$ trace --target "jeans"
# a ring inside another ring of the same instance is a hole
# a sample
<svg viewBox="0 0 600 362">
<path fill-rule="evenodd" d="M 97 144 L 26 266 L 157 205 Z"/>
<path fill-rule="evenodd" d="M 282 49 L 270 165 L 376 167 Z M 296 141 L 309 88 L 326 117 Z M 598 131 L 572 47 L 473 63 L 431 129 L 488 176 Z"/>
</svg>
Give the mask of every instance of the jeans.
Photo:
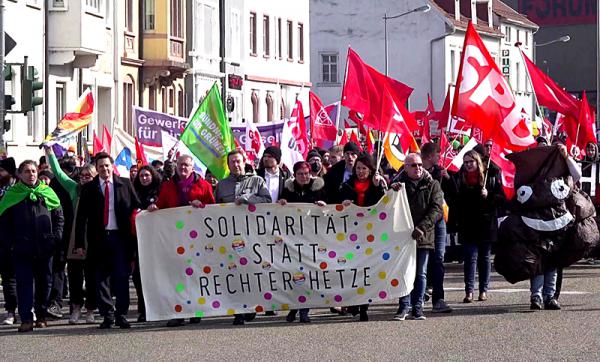
<svg viewBox="0 0 600 362">
<path fill-rule="evenodd" d="M 478 244 L 465 243 L 463 246 L 464 254 L 464 274 L 465 292 L 468 294 L 474 292 L 475 276 L 476 268 L 479 273 L 479 291 L 480 293 L 488 291 L 490 276 L 491 264 L 490 260 L 491 248 L 491 243 L 487 242 L 481 242 Z"/>
<path fill-rule="evenodd" d="M 434 304 L 441 299 L 444 299 L 444 291 L 443 282 L 445 273 L 444 260 L 446 244 L 446 222 L 442 219 L 435 225 L 435 249 L 429 251 L 429 260 L 427 272 L 429 283 L 432 288 L 432 303 Z"/>
<path fill-rule="evenodd" d="M 53 264 L 52 268 L 53 272 L 52 279 L 52 283 L 49 300 L 49 305 L 56 304 L 62 308 L 63 304 L 63 293 L 65 284 L 66 276 L 65 271 L 66 261 L 65 257 L 60 255 L 62 253 L 57 252 L 53 259 Z"/>
<path fill-rule="evenodd" d="M 85 260 L 69 260 L 67 265 L 69 286 L 70 290 L 70 299 L 71 309 L 74 305 L 83 306 L 85 300 L 85 307 L 88 311 L 92 311 L 96 309 L 96 292 L 95 269 L 92 260 L 87 259 Z M 84 280 L 85 282 L 85 294 L 84 291 Z"/>
<path fill-rule="evenodd" d="M 35 258 L 30 255 L 14 255 L 13 260 L 15 268 L 17 284 L 17 293 L 19 314 L 21 318 L 22 323 L 32 323 L 33 319 L 32 306 L 39 320 L 44 320 L 46 316 L 46 312 L 52 280 L 52 257 L 42 258 Z"/>
<path fill-rule="evenodd" d="M 546 271 L 543 275 L 538 275 L 530 279 L 530 289 L 532 298 L 536 296 L 541 298 L 546 301 L 554 297 L 556 291 L 557 273 L 557 268 L 551 268 Z"/>
<path fill-rule="evenodd" d="M 15 313 L 17 306 L 17 287 L 16 283 L 15 270 L 12 259 L 9 251 L 2 251 L 0 254 L 0 276 L 2 280 L 2 284 L 4 300 L 4 307 L 7 312 Z"/>
<path fill-rule="evenodd" d="M 422 310 L 423 306 L 427 275 L 427 266 L 430 249 L 417 248 L 416 251 L 416 272 L 413 290 L 410 294 L 400 298 L 400 310 L 407 310 L 412 304 L 413 310 Z"/>
</svg>

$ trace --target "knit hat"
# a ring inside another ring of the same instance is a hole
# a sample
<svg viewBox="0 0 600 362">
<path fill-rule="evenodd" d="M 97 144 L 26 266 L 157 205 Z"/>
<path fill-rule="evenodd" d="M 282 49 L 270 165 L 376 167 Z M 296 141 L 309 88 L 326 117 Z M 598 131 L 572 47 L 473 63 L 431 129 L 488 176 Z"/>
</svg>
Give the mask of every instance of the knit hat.
<svg viewBox="0 0 600 362">
<path fill-rule="evenodd" d="M 9 157 L 0 161 L 0 168 L 4 169 L 7 172 L 12 176 L 16 176 L 16 166 L 15 161 L 13 157 Z"/>
<path fill-rule="evenodd" d="M 352 152 L 358 154 L 361 152 L 360 148 L 354 142 L 350 141 L 344 145 L 343 151 L 344 153 L 348 152 Z"/>
<path fill-rule="evenodd" d="M 263 155 L 266 154 L 270 155 L 271 156 L 279 163 L 281 162 L 281 158 L 282 154 L 280 148 L 275 146 L 269 146 L 264 150 Z"/>
<path fill-rule="evenodd" d="M 318 150 L 314 149 L 313 149 L 309 151 L 306 158 L 307 161 L 314 157 L 319 157 L 322 161 L 322 157 Z"/>
</svg>

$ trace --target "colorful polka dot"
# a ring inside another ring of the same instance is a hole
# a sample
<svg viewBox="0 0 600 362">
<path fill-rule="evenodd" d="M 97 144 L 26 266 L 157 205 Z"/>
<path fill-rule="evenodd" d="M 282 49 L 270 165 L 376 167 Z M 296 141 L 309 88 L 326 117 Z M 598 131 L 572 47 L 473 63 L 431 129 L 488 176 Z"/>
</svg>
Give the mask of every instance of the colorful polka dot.
<svg viewBox="0 0 600 362">
<path fill-rule="evenodd" d="M 321 262 L 319 265 L 320 269 L 324 270 L 327 269 L 328 264 L 325 262 Z"/>
<path fill-rule="evenodd" d="M 211 272 L 211 268 L 210 266 L 206 266 L 203 268 L 203 272 L 206 274 L 212 273 Z"/>
<path fill-rule="evenodd" d="M 235 314 L 235 310 L 233 309 L 228 309 L 227 311 L 227 315 L 233 315 Z"/>
<path fill-rule="evenodd" d="M 355 215 L 360 218 L 365 216 L 363 212 L 359 212 Z"/>
<path fill-rule="evenodd" d="M 385 299 L 387 297 L 387 293 L 384 291 L 380 291 L 379 294 L 378 294 L 381 299 Z"/>
<path fill-rule="evenodd" d="M 200 253 L 198 252 L 197 251 L 196 256 L 200 256 Z"/>
<path fill-rule="evenodd" d="M 224 254 L 226 253 L 226 249 L 225 246 L 221 246 L 220 248 L 219 246 L 219 252 L 220 254 Z"/>
<path fill-rule="evenodd" d="M 249 262 L 248 261 L 245 257 L 241 257 L 239 262 L 241 265 L 245 265 Z"/>
<path fill-rule="evenodd" d="M 189 267 L 187 269 L 186 267 L 185 273 L 186 271 L 186 275 L 190 276 L 193 275 L 193 269 Z"/>
<path fill-rule="evenodd" d="M 358 238 L 359 237 L 355 234 L 351 234 L 349 238 L 351 241 L 355 242 Z"/>
<path fill-rule="evenodd" d="M 386 195 L 381 199 L 383 200 L 381 200 L 383 204 L 388 204 L 390 200 L 390 197 Z"/>
<path fill-rule="evenodd" d="M 303 303 L 307 302 L 306 301 L 306 297 L 302 295 L 298 297 L 298 302 Z"/>
<path fill-rule="evenodd" d="M 197 301 L 199 305 L 204 305 L 206 303 L 206 299 L 203 297 L 199 297 Z"/>
<path fill-rule="evenodd" d="M 334 300 L 339 303 L 339 301 L 340 303 L 343 299 L 341 295 L 336 295 L 335 297 L 334 295 Z"/>
<path fill-rule="evenodd" d="M 377 209 L 375 208 L 371 210 L 370 209 L 370 214 L 372 215 L 376 215 L 377 213 Z"/>
<path fill-rule="evenodd" d="M 387 233 L 385 233 L 385 232 L 381 234 L 381 241 L 388 241 L 389 237 Z"/>
<path fill-rule="evenodd" d="M 264 294 L 264 299 L 267 300 L 271 300 L 272 298 L 272 294 L 268 292 Z"/>
<path fill-rule="evenodd" d="M 215 310 L 216 309 L 220 308 L 220 302 L 218 301 L 213 301 L 212 306 Z"/>
<path fill-rule="evenodd" d="M 382 255 L 383 260 L 389 260 L 390 258 L 390 254 L 388 252 L 384 252 Z"/>
<path fill-rule="evenodd" d="M 367 255 L 371 255 L 373 251 L 372 248 L 366 248 L 365 250 L 365 254 Z"/>
<path fill-rule="evenodd" d="M 337 204 L 335 207 L 336 211 L 340 212 L 344 210 L 344 206 L 340 204 Z"/>
<path fill-rule="evenodd" d="M 357 294 L 362 295 L 366 294 L 365 293 L 365 289 L 363 287 L 359 287 L 357 290 Z"/>
<path fill-rule="evenodd" d="M 375 239 L 374 235 L 370 234 L 366 237 L 366 238 L 368 242 L 373 242 Z"/>
<path fill-rule="evenodd" d="M 191 305 L 191 301 L 189 300 L 185 303 L 189 305 L 190 303 Z"/>
<path fill-rule="evenodd" d="M 385 220 L 387 218 L 387 214 L 385 212 L 381 212 L 379 215 L 379 219 L 381 220 Z"/>
<path fill-rule="evenodd" d="M 337 254 L 336 253 L 335 251 L 329 251 L 328 256 L 331 258 L 335 258 Z"/>
<path fill-rule="evenodd" d="M 399 285 L 399 281 L 396 279 L 392 279 L 390 283 L 393 287 L 397 287 Z"/>
<path fill-rule="evenodd" d="M 287 304 L 282 304 L 281 306 L 281 310 L 285 311 L 289 310 L 289 305 Z"/>
<path fill-rule="evenodd" d="M 177 304 L 174 308 L 175 312 L 180 313 L 183 309 L 183 307 L 181 305 Z"/>
<path fill-rule="evenodd" d="M 385 271 L 381 271 L 380 273 L 379 271 L 378 277 L 383 280 L 386 279 L 387 275 Z"/>
<path fill-rule="evenodd" d="M 189 234 L 190 238 L 194 239 L 198 237 L 198 232 L 195 230 L 191 230 Z"/>
<path fill-rule="evenodd" d="M 372 231 L 373 225 L 372 223 L 371 223 L 367 223 L 366 225 L 366 229 L 370 231 L 371 229 Z"/>
<path fill-rule="evenodd" d="M 176 291 L 180 293 L 184 291 L 185 289 L 185 285 L 182 283 L 178 283 L 176 286 Z"/>
<path fill-rule="evenodd" d="M 260 305 L 259 305 L 255 307 L 255 311 L 258 313 L 262 313 L 264 311 L 264 307 Z"/>
<path fill-rule="evenodd" d="M 256 206 L 252 204 L 248 205 L 248 211 L 253 212 L 257 211 L 256 210 Z"/>
<path fill-rule="evenodd" d="M 204 312 L 202 311 L 196 311 L 195 313 L 195 317 L 199 318 L 203 318 L 204 316 Z"/>
<path fill-rule="evenodd" d="M 352 260 L 354 258 L 354 254 L 350 252 L 349 252 L 345 254 L 345 258 L 348 260 Z"/>
<path fill-rule="evenodd" d="M 175 225 L 177 229 L 183 229 L 183 228 L 185 225 L 184 221 L 180 221 L 182 220 L 178 221 L 177 221 Z"/>
<path fill-rule="evenodd" d="M 178 254 L 181 255 L 185 253 L 185 248 L 182 246 L 180 246 L 176 249 Z"/>
<path fill-rule="evenodd" d="M 345 238 L 345 234 L 343 233 L 339 233 L 336 235 L 336 239 L 339 241 L 343 241 Z"/>
</svg>

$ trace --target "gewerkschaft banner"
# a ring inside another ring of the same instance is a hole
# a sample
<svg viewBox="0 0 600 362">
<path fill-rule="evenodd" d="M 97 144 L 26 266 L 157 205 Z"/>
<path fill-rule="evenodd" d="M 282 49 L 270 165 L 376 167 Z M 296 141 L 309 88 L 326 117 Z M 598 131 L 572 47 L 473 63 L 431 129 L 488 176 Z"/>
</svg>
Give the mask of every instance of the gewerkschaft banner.
<svg viewBox="0 0 600 362">
<path fill-rule="evenodd" d="M 389 191 L 376 206 L 367 208 L 337 205 L 322 207 L 312 204 L 290 204 L 283 206 L 275 204 L 241 205 L 230 204 L 208 205 L 203 208 L 184 207 L 141 213 L 136 219 L 142 283 L 148 320 L 229 315 L 236 313 L 261 312 L 270 310 L 357 305 L 396 299 L 411 292 L 416 270 L 415 243 L 411 236 L 413 227 L 405 191 L 401 188 L 399 192 Z"/>
</svg>

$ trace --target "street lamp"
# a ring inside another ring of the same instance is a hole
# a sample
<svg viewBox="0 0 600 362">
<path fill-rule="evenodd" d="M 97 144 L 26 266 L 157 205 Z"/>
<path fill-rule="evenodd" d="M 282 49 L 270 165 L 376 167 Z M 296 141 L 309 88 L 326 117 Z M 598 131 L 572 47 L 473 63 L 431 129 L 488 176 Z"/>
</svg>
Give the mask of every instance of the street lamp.
<svg viewBox="0 0 600 362">
<path fill-rule="evenodd" d="M 534 41 L 533 44 L 533 61 L 535 64 L 536 60 L 536 48 L 545 46 L 561 42 L 564 43 L 568 42 L 572 39 L 569 35 L 565 35 L 558 38 L 542 43 L 539 44 Z"/>
<path fill-rule="evenodd" d="M 425 13 L 431 10 L 431 6 L 428 4 L 424 5 L 393 16 L 387 16 L 387 13 L 385 13 L 383 18 L 384 22 L 384 33 L 385 55 L 385 75 L 388 76 L 388 53 L 387 30 L 387 20 L 399 18 L 409 14 L 414 13 L 420 12 Z"/>
</svg>

